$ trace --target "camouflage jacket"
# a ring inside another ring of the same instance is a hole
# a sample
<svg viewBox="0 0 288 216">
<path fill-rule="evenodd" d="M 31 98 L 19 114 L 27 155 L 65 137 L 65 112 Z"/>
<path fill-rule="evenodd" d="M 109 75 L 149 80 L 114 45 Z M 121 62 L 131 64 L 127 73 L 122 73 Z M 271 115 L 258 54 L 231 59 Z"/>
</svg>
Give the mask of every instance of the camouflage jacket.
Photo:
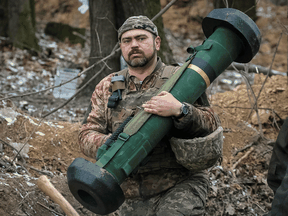
<svg viewBox="0 0 288 216">
<path fill-rule="evenodd" d="M 163 76 L 163 72 L 166 68 L 172 66 L 165 66 L 158 58 L 157 66 L 153 72 L 141 82 L 135 77 L 126 72 L 126 88 L 123 92 L 123 102 L 119 104 L 117 109 L 111 109 L 107 107 L 108 99 L 111 95 L 111 78 L 117 73 L 113 73 L 104 78 L 96 87 L 91 99 L 92 105 L 92 109 L 87 119 L 87 123 L 82 126 L 79 135 L 79 141 L 80 147 L 84 154 L 90 157 L 95 158 L 98 149 L 109 137 L 117 128 L 117 127 L 127 116 L 133 112 L 137 112 L 137 107 L 140 108 L 142 103 L 149 99 L 149 92 L 153 93 L 153 89 L 157 90 L 159 83 L 164 84 L 164 82 L 158 82 Z M 174 145 L 173 152 L 169 140 L 171 137 L 166 136 L 162 140 L 152 152 L 150 159 L 146 165 L 140 168 L 137 174 L 130 177 L 123 183 L 122 187 L 126 197 L 151 196 L 166 190 L 191 175 L 188 169 L 177 163 L 174 152 L 178 152 Z M 201 96 L 193 105 L 189 105 L 190 113 L 180 120 L 174 120 L 174 128 L 171 133 L 172 137 L 190 139 L 197 137 L 203 137 L 211 133 L 217 129 L 220 124 L 219 118 L 217 116 L 209 106 L 209 104 L 204 104 Z M 129 95 L 140 95 L 136 103 L 135 97 L 131 97 L 131 107 L 129 101 Z M 167 79 L 177 70 L 176 66 L 163 80 Z M 130 109 L 133 104 L 135 109 Z M 162 172 L 166 172 L 164 177 Z M 145 95 L 139 101 L 142 95 Z M 141 190 L 138 188 L 141 184 Z M 132 184 L 136 187 L 131 187 Z"/>
</svg>

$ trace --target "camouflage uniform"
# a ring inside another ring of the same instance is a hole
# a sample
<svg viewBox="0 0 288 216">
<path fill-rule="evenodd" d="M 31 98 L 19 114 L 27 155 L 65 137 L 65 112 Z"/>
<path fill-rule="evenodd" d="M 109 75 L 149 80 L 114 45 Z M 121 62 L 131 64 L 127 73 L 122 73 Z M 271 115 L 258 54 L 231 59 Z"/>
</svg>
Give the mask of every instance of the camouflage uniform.
<svg viewBox="0 0 288 216">
<path fill-rule="evenodd" d="M 274 144 L 273 151 L 270 162 L 269 167 L 268 173 L 267 180 L 269 187 L 273 190 L 274 194 L 274 198 L 272 204 L 272 208 L 270 212 L 266 216 L 282 216 L 287 215 L 288 209 L 288 156 L 287 158 L 288 152 L 288 118 L 286 118 L 281 128 L 277 137 L 276 143 Z"/>
<path fill-rule="evenodd" d="M 201 145 L 205 146 L 205 142 L 201 143 L 199 139 L 210 134 L 220 126 L 220 120 L 210 107 L 204 93 L 193 105 L 188 104 L 190 110 L 189 114 L 179 120 L 174 119 L 174 127 L 169 135 L 163 138 L 151 152 L 147 163 L 143 163 L 137 171 L 133 173 L 121 184 L 126 200 L 118 210 L 119 215 L 199 215 L 203 215 L 208 187 L 209 183 L 205 167 L 215 164 L 215 155 L 221 155 L 222 143 L 218 146 L 208 151 L 208 157 L 205 158 L 205 150 Z M 87 123 L 82 126 L 79 135 L 79 142 L 81 150 L 88 156 L 95 158 L 98 149 L 127 117 L 131 115 L 136 115 L 142 104 L 150 99 L 179 67 L 167 66 L 162 63 L 159 57 L 156 67 L 152 73 L 141 82 L 138 78 L 129 74 L 127 69 L 119 72 L 110 74 L 97 85 L 91 99 L 92 105 L 92 109 L 87 119 Z M 111 95 L 112 84 L 110 79 L 116 74 L 125 76 L 125 88 L 122 93 L 122 99 L 116 107 L 111 109 L 107 107 L 108 99 Z M 199 163 L 191 158 L 197 152 L 202 149 L 200 160 L 204 163 Z M 189 140 L 197 137 L 198 140 L 190 145 Z M 153 29 L 149 23 L 148 28 Z M 198 142 L 201 146 L 196 146 Z M 137 28 L 141 25 L 138 23 Z"/>
</svg>

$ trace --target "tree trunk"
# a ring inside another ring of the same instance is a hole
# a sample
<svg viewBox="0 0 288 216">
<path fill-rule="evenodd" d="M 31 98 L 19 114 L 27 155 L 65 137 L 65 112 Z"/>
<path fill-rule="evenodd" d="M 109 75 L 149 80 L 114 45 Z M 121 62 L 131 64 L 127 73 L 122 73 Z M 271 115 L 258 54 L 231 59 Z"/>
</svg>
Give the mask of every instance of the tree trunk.
<svg viewBox="0 0 288 216">
<path fill-rule="evenodd" d="M 2 1 L 4 0 L 0 1 L 0 36 L 7 37 L 8 37 L 8 27 L 9 23 L 8 14 L 8 0 L 6 0 Z"/>
<path fill-rule="evenodd" d="M 0 7 L 1 20 L 0 23 L 0 35 L 2 36 L 9 37 L 13 44 L 13 45 L 22 49 L 25 48 L 30 50 L 39 51 L 38 41 L 35 35 L 35 7 L 34 0 L 1 0 Z"/>
<path fill-rule="evenodd" d="M 91 46 L 89 64 L 90 66 L 110 54 L 118 41 L 117 36 L 116 15 L 115 4 L 114 0 L 89 0 L 89 14 L 90 18 L 91 40 Z M 113 57 L 106 61 L 106 63 L 110 68 L 110 69 L 106 67 L 104 71 L 101 72 L 87 87 L 82 94 L 86 95 L 90 97 L 95 88 L 96 84 L 106 76 L 111 73 L 120 70 L 120 52 Z M 87 73 L 85 78 L 81 84 L 84 84 L 96 73 L 100 70 L 104 63 L 101 63 L 97 65 Z"/>
<path fill-rule="evenodd" d="M 90 23 L 91 31 L 91 50 L 90 54 L 89 65 L 92 65 L 100 59 L 109 55 L 118 41 L 117 37 L 118 35 L 117 31 L 127 18 L 131 16 L 141 15 L 145 15 L 151 19 L 161 10 L 160 0 L 90 0 L 89 3 Z M 94 81 L 83 91 L 82 96 L 87 95 L 90 97 L 98 82 L 110 73 L 118 71 L 120 68 L 120 53 L 109 59 L 106 63 L 111 69 L 106 68 L 100 75 L 96 77 Z M 160 16 L 155 22 L 160 36 L 162 40 L 160 52 L 158 54 L 166 64 L 174 63 L 172 53 L 164 34 L 162 18 Z M 103 64 L 101 64 L 93 68 L 86 76 L 82 84 L 86 83 L 93 75 L 99 71 Z"/>
<path fill-rule="evenodd" d="M 247 14 L 251 19 L 255 21 L 257 19 L 256 12 L 256 0 L 251 0 L 247 1 L 241 0 L 228 0 L 228 7 L 230 8 L 234 8 L 239 10 Z M 213 5 L 214 3 L 214 8 L 226 8 L 226 4 L 225 6 L 226 1 L 220 0 L 214 0 Z"/>
</svg>

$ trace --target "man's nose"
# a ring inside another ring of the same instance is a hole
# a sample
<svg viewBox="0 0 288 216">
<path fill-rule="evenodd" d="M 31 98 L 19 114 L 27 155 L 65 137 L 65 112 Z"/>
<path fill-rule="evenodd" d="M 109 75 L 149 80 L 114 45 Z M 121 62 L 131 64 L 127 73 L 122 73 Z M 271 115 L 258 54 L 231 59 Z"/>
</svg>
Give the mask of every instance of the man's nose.
<svg viewBox="0 0 288 216">
<path fill-rule="evenodd" d="M 132 39 L 131 46 L 134 47 L 138 47 L 138 45 L 139 45 L 137 40 L 136 39 Z"/>
</svg>

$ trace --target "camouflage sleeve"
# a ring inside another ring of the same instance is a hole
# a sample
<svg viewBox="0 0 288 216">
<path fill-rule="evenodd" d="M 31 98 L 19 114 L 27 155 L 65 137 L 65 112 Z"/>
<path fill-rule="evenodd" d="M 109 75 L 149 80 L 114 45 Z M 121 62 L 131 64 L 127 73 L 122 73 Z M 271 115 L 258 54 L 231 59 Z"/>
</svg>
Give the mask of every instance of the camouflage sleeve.
<svg viewBox="0 0 288 216">
<path fill-rule="evenodd" d="M 174 125 L 177 130 L 177 137 L 185 138 L 188 139 L 188 138 L 203 137 L 211 133 L 217 129 L 220 125 L 220 120 L 218 116 L 213 110 L 210 106 L 195 106 L 186 103 L 189 107 L 190 111 L 188 115 L 179 120 L 174 119 Z"/>
<path fill-rule="evenodd" d="M 87 123 L 82 125 L 79 134 L 78 138 L 81 151 L 88 157 L 95 158 L 97 151 L 100 146 L 104 144 L 111 134 L 109 134 L 108 129 L 108 110 L 107 105 L 108 99 L 111 94 L 109 90 L 111 83 L 111 78 L 114 74 L 110 74 L 110 75 L 104 78 L 96 87 L 92 95 L 91 101 L 92 103 L 92 109 L 87 119 Z"/>
</svg>

